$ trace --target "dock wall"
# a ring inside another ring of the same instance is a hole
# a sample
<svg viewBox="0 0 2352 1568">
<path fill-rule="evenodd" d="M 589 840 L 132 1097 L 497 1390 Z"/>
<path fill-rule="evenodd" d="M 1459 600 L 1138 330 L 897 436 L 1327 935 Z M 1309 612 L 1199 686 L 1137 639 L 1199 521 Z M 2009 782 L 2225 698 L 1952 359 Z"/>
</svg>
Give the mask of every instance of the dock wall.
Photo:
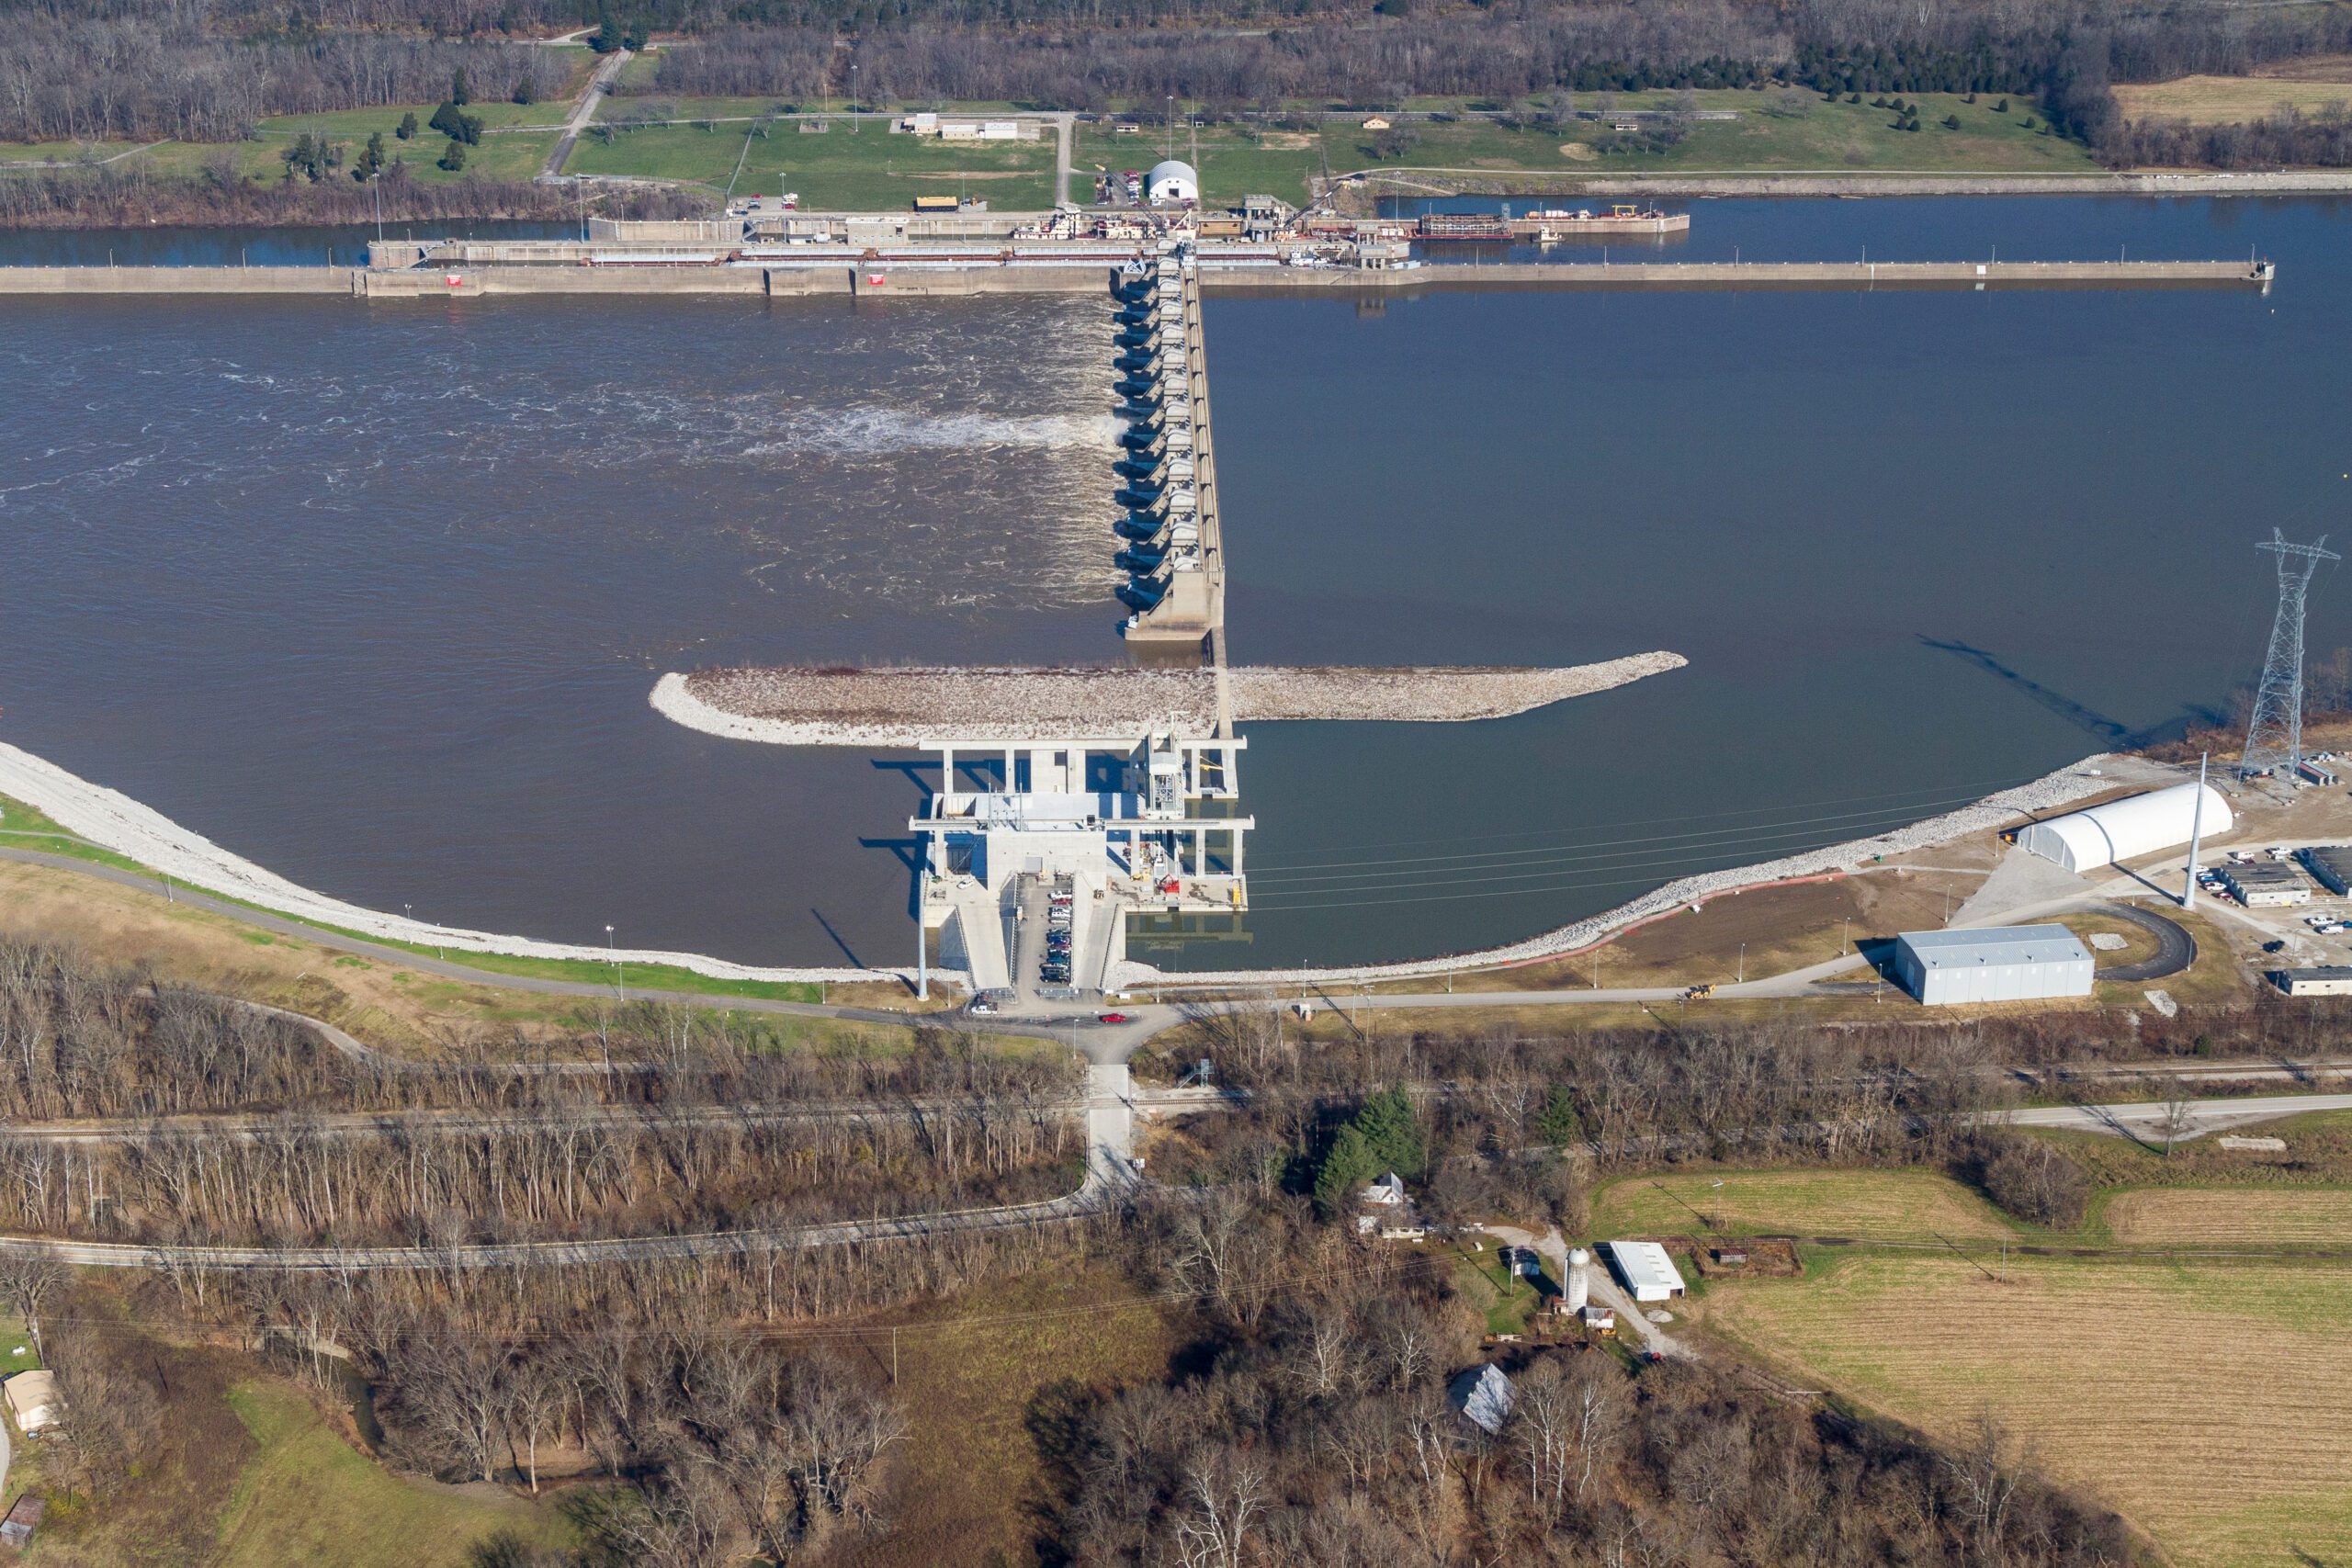
<svg viewBox="0 0 2352 1568">
<path fill-rule="evenodd" d="M 0 267 L 0 295 L 330 295 L 381 299 L 499 295 L 842 297 L 935 297 L 1105 291 L 1111 284 L 1108 268 L 1091 262 L 1083 265 L 953 268 L 876 265 L 779 269 L 707 265 L 598 266 L 521 265 L 387 270 L 309 266 L 243 267 Z M 2245 262 L 1857 262 L 1846 263 L 1700 263 L 1444 264 L 1394 270 L 1203 266 L 1198 287 L 1210 294 L 1396 294 L 1461 288 L 2028 288 L 2262 286 L 2269 274 Z"/>
</svg>

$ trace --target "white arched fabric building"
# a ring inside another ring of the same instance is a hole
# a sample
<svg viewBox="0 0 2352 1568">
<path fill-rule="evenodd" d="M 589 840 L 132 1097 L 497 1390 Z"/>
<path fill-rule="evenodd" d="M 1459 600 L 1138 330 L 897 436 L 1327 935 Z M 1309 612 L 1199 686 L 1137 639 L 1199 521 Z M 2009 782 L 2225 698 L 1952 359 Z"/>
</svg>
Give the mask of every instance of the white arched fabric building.
<svg viewBox="0 0 2352 1568">
<path fill-rule="evenodd" d="M 2027 850 L 2078 873 L 2188 843 L 2196 826 L 2207 839 L 2229 830 L 2234 823 L 2227 800 L 2212 786 L 2185 784 L 2108 803 L 2030 825 L 2019 833 L 2018 842 Z M 2196 803 L 2200 787 L 2204 795 L 2200 822 Z"/>
<path fill-rule="evenodd" d="M 1159 164 L 1150 170 L 1146 182 L 1146 199 L 1152 203 L 1197 203 L 1200 196 L 1198 177 L 1194 170 L 1189 164 L 1170 159 Z"/>
</svg>

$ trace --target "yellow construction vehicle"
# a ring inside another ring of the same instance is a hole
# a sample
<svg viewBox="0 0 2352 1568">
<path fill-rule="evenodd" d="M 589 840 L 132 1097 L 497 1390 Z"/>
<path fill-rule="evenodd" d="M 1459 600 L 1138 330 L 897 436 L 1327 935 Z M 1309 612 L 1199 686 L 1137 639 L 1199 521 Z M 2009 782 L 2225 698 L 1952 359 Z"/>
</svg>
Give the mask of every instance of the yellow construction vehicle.
<svg viewBox="0 0 2352 1568">
<path fill-rule="evenodd" d="M 1714 993 L 1715 987 L 1713 983 L 1703 983 L 1690 987 L 1683 992 L 1683 999 L 1688 1000 L 1704 999 L 1712 997 Z"/>
</svg>

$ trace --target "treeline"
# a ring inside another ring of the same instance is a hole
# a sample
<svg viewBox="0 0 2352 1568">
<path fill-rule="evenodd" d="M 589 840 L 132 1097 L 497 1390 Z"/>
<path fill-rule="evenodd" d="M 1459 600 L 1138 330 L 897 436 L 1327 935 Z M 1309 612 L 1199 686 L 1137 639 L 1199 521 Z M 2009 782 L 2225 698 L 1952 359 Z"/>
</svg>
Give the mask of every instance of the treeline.
<svg viewBox="0 0 2352 1568">
<path fill-rule="evenodd" d="M 0 1115 L 18 1120 L 161 1117 L 224 1112 L 495 1110 L 558 1116 L 604 1106 L 657 1105 L 672 1111 L 823 1100 L 889 1101 L 913 1097 L 970 1104 L 988 1115 L 1047 1115 L 1077 1096 L 1080 1068 L 1063 1055 L 1008 1056 L 953 1031 L 919 1027 L 908 1051 L 823 1052 L 778 1046 L 760 1027 L 722 1012 L 646 1001 L 600 1010 L 590 1032 L 575 1037 L 482 1036 L 449 1043 L 446 1055 L 427 1064 L 377 1054 L 356 1059 L 325 1044 L 308 1025 L 208 993 L 156 982 L 140 967 L 99 963 L 70 946 L 0 933 Z"/>
<path fill-rule="evenodd" d="M 190 142 L 242 140 L 265 117 L 437 100 L 458 71 L 483 98 L 548 98 L 562 86 L 566 57 L 524 45 L 457 41 L 348 32 L 248 40 L 219 38 L 205 30 L 200 6 L 186 6 L 134 17 L 17 15 L 0 32 L 0 141 L 57 141 L 175 139 Z"/>
<path fill-rule="evenodd" d="M 1035 1427 L 1047 1434 L 1059 1492 L 1051 1517 L 1057 1559 L 1097 1565 L 1277 1562 L 1304 1568 L 1374 1568 L 1435 1562 L 1529 1562 L 1620 1568 L 1649 1562 L 2025 1563 L 2052 1568 L 2132 1563 L 2137 1555 L 2120 1521 L 2057 1490 L 1989 1423 L 1950 1452 L 1694 1363 L 1667 1360 L 1631 1371 L 1613 1354 L 1565 1348 L 1506 1352 L 1510 1410 L 1492 1433 L 1464 1419 L 1448 1397 L 1448 1382 L 1476 1364 L 1480 1321 L 1442 1269 L 1341 1241 L 1291 1205 L 1244 1203 L 1227 1196 L 1181 1213 L 1153 1252 L 1166 1285 L 1201 1299 L 1203 1371 L 1109 1393 L 1069 1390 Z M 1247 1275 L 1231 1258 L 1272 1259 L 1263 1275 Z"/>
<path fill-rule="evenodd" d="M 249 179 L 240 175 L 233 153 L 222 148 L 196 179 L 153 175 L 136 157 L 113 165 L 45 170 L 0 177 L 0 226 L 31 228 L 147 227 L 152 224 L 329 225 L 460 222 L 476 220 L 574 220 L 580 197 L 571 189 L 524 182 L 492 181 L 471 176 L 447 183 L 414 180 L 404 163 L 389 165 L 380 180 L 367 185 L 343 178 L 284 182 Z M 602 217 L 667 219 L 707 216 L 708 201 L 670 189 L 643 186 L 598 189 L 588 198 L 588 211 Z"/>
</svg>

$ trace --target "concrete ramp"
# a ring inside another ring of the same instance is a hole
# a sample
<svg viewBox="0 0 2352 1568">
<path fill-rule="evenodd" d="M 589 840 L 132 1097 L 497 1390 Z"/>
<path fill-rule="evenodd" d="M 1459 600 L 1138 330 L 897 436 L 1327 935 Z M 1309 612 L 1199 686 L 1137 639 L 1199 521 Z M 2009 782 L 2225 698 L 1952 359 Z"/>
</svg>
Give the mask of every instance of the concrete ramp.
<svg viewBox="0 0 2352 1568">
<path fill-rule="evenodd" d="M 1011 988 L 1012 981 L 1005 943 L 1004 921 L 995 898 L 977 884 L 969 887 L 954 886 L 949 895 L 970 967 L 973 991 Z"/>
</svg>

